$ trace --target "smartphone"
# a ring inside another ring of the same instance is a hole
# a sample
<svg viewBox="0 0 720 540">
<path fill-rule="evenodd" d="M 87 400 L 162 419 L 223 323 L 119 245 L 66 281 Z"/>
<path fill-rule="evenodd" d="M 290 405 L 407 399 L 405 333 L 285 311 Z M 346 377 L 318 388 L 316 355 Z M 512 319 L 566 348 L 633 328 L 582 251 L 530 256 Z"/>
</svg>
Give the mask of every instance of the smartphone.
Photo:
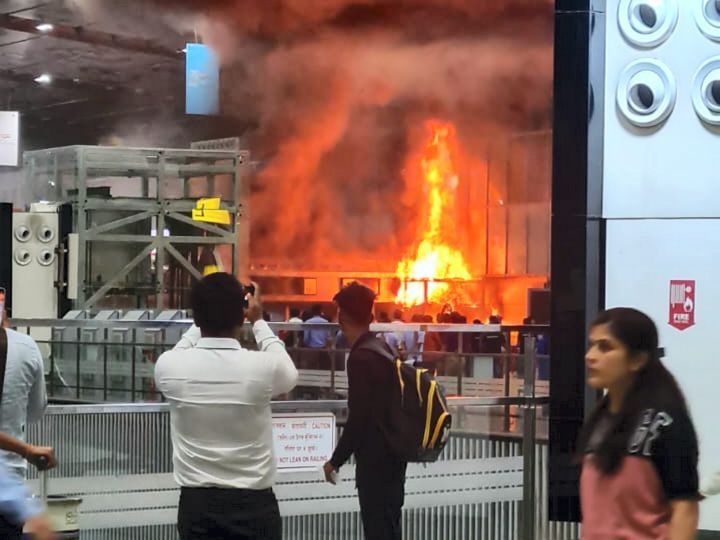
<svg viewBox="0 0 720 540">
<path fill-rule="evenodd" d="M 6 291 L 4 288 L 0 287 L 0 326 L 3 324 L 4 320 L 5 307 Z"/>
<path fill-rule="evenodd" d="M 248 294 L 253 295 L 255 294 L 255 286 L 251 284 L 249 285 L 243 285 L 243 308 L 246 309 L 249 307 L 249 301 L 245 298 Z"/>
</svg>

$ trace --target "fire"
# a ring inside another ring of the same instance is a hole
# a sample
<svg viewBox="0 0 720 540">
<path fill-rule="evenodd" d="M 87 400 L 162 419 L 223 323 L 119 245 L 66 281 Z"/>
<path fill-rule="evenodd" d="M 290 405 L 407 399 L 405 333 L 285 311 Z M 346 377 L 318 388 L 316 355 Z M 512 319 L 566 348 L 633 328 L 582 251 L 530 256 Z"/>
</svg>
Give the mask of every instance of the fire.
<svg viewBox="0 0 720 540">
<path fill-rule="evenodd" d="M 456 135 L 453 126 L 446 124 L 431 123 L 430 127 L 432 135 L 426 147 L 420 164 L 427 195 L 426 221 L 422 238 L 417 246 L 413 257 L 406 257 L 398 265 L 396 274 L 403 281 L 396 299 L 397 303 L 407 306 L 420 305 L 424 303 L 454 303 L 461 299 L 462 293 L 452 286 L 454 280 L 470 280 L 471 276 L 462 253 L 456 246 L 457 225 L 454 220 L 455 216 L 456 195 L 459 179 L 453 159 L 454 150 L 456 146 Z"/>
</svg>

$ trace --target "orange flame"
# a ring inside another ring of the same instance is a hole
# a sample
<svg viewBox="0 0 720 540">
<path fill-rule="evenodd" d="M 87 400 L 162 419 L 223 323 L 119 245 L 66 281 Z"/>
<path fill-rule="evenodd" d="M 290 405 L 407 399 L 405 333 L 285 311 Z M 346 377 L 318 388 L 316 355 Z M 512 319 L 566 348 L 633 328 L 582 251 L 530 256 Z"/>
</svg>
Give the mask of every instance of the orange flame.
<svg viewBox="0 0 720 540">
<path fill-rule="evenodd" d="M 456 231 L 455 214 L 456 193 L 459 180 L 453 160 L 453 151 L 456 145 L 456 136 L 454 128 L 449 124 L 430 124 L 432 136 L 425 149 L 421 162 L 423 178 L 428 195 L 427 204 L 427 220 L 422 238 L 416 249 L 414 258 L 407 257 L 398 264 L 396 274 L 403 282 L 395 300 L 400 304 L 407 306 L 420 305 L 424 303 L 452 303 L 460 300 L 463 293 L 452 286 L 452 280 L 470 280 L 471 276 L 462 253 L 455 244 Z"/>
</svg>

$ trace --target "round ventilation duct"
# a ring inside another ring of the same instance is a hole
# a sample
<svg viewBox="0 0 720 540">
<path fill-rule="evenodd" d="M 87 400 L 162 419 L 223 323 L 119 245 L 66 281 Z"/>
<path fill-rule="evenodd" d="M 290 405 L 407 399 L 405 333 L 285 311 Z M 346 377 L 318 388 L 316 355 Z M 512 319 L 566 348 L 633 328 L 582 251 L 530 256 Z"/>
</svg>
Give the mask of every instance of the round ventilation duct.
<svg viewBox="0 0 720 540">
<path fill-rule="evenodd" d="M 720 0 L 692 0 L 695 4 L 695 15 L 697 23 L 701 31 L 708 37 L 713 40 L 720 41 Z"/>
<path fill-rule="evenodd" d="M 677 0 L 621 0 L 618 19 L 620 28 L 625 38 L 631 43 L 640 47 L 654 47 L 664 42 L 671 34 L 677 25 L 678 17 L 678 7 Z"/>
<path fill-rule="evenodd" d="M 54 261 L 55 257 L 53 252 L 49 250 L 45 249 L 40 252 L 38 256 L 38 261 L 41 265 L 46 266 L 51 265 Z"/>
<path fill-rule="evenodd" d="M 697 73 L 694 80 L 692 94 L 693 103 L 697 114 L 703 121 L 711 125 L 720 126 L 720 57 L 716 57 L 703 64 Z"/>
<path fill-rule="evenodd" d="M 24 225 L 21 225 L 15 228 L 14 234 L 15 238 L 20 242 L 26 242 L 30 239 L 31 233 L 30 229 Z"/>
<path fill-rule="evenodd" d="M 55 235 L 54 230 L 50 227 L 46 226 L 42 226 L 38 232 L 38 238 L 41 242 L 45 243 L 49 243 L 54 239 Z"/>
<path fill-rule="evenodd" d="M 618 107 L 623 116 L 632 124 L 639 127 L 653 127 L 665 121 L 672 112 L 676 99 L 676 86 L 674 78 L 668 68 L 660 62 L 655 60 L 646 59 L 636 61 L 627 66 L 621 75 L 617 93 L 617 101 Z"/>
<path fill-rule="evenodd" d="M 14 256 L 15 263 L 21 266 L 25 266 L 30 263 L 32 258 L 30 253 L 28 249 L 23 248 L 15 249 Z"/>
</svg>

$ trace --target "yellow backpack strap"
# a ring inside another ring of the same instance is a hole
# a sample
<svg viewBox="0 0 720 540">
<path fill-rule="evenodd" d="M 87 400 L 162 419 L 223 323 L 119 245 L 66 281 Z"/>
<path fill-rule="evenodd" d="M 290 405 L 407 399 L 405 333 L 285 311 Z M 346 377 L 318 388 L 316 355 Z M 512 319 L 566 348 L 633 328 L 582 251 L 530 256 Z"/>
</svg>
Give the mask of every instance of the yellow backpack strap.
<svg viewBox="0 0 720 540">
<path fill-rule="evenodd" d="M 422 374 L 424 370 L 417 369 L 416 372 L 416 380 L 417 392 L 419 400 L 420 405 L 422 405 L 423 401 L 421 389 L 421 380 Z"/>
<path fill-rule="evenodd" d="M 434 448 L 437 442 L 444 419 L 448 416 L 448 412 L 443 412 L 440 416 L 436 424 L 436 425 L 430 444 L 430 448 Z"/>
<path fill-rule="evenodd" d="M 437 382 L 432 380 L 430 387 L 427 402 L 426 423 L 423 441 L 423 447 L 427 448 L 429 443 L 430 435 L 431 424 L 433 405 L 434 401 L 433 399 L 436 388 Z"/>
<path fill-rule="evenodd" d="M 396 359 L 395 362 L 396 364 L 397 374 L 399 382 L 401 394 L 401 396 L 404 395 L 404 388 L 405 384 L 402 375 L 401 366 L 402 368 L 402 362 L 400 359 Z"/>
</svg>

